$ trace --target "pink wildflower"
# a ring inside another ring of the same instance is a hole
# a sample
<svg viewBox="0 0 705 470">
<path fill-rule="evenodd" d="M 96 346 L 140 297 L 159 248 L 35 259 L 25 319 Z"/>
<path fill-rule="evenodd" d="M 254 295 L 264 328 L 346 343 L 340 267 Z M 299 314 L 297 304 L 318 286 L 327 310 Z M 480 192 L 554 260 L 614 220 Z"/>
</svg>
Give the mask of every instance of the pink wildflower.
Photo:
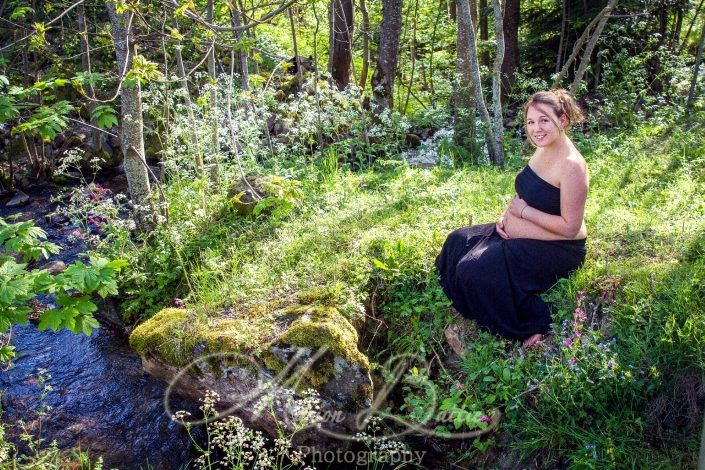
<svg viewBox="0 0 705 470">
<path fill-rule="evenodd" d="M 489 415 L 483 416 L 485 417 L 480 418 L 480 422 L 484 422 L 488 423 L 492 420 L 491 419 Z"/>
<path fill-rule="evenodd" d="M 571 366 L 576 364 L 577 360 L 574 358 L 570 358 L 572 359 L 568 359 L 570 360 L 568 361 Z"/>
<path fill-rule="evenodd" d="M 173 300 L 174 305 L 178 308 L 182 309 L 185 308 L 185 303 L 180 299 L 175 297 Z"/>
<path fill-rule="evenodd" d="M 564 341 L 564 345 L 567 347 L 570 347 L 572 343 L 573 342 L 569 339 L 567 339 Z"/>
</svg>

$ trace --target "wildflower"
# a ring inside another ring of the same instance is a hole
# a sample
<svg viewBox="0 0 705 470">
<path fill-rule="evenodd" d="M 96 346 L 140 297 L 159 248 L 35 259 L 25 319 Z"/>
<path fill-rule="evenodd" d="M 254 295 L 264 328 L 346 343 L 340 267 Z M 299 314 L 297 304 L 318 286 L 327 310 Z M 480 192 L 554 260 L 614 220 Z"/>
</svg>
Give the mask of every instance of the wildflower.
<svg viewBox="0 0 705 470">
<path fill-rule="evenodd" d="M 173 302 L 176 308 L 180 308 L 181 309 L 185 308 L 185 303 L 181 299 L 174 297 Z"/>
<path fill-rule="evenodd" d="M 567 339 L 564 341 L 564 345 L 567 347 L 570 347 L 572 343 L 573 342 L 569 339 Z"/>
<path fill-rule="evenodd" d="M 462 389 L 463 387 L 462 383 L 458 382 L 455 384 L 455 388 L 458 389 Z"/>
<path fill-rule="evenodd" d="M 486 415 L 481 418 L 480 417 L 480 422 L 484 422 L 488 423 L 492 420 L 491 419 L 489 415 Z"/>
<path fill-rule="evenodd" d="M 80 229 L 74 229 L 69 235 L 75 238 L 80 238 L 82 237 L 82 233 Z"/>
<path fill-rule="evenodd" d="M 572 359 L 568 359 L 570 360 L 568 361 L 571 366 L 575 365 L 577 361 L 575 358 L 570 358 Z"/>
</svg>

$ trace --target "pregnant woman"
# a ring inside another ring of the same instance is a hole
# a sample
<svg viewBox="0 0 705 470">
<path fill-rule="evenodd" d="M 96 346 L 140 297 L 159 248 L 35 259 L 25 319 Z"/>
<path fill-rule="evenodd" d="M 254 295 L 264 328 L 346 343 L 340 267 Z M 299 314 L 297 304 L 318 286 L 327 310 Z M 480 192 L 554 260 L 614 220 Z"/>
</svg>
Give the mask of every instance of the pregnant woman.
<svg viewBox="0 0 705 470">
<path fill-rule="evenodd" d="M 450 234 L 436 260 L 441 285 L 455 308 L 466 318 L 473 318 L 479 326 L 508 338 L 522 341 L 527 348 L 540 340 L 550 327 L 551 320 L 549 306 L 537 295 L 547 290 L 560 278 L 565 277 L 583 264 L 586 252 L 585 241 L 587 233 L 583 217 L 589 181 L 587 164 L 566 133 L 567 128 L 585 118 L 569 92 L 559 89 L 535 93 L 524 106 L 524 117 L 527 137 L 536 149 L 528 163 L 517 175 L 515 181 L 516 194 L 497 222 L 460 228 Z"/>
</svg>

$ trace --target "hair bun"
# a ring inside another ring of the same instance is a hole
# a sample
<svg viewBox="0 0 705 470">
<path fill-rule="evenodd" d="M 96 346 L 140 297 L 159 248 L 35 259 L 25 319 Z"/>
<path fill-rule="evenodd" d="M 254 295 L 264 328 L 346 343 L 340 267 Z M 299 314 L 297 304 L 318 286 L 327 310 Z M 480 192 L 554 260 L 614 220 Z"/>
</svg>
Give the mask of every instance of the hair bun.
<svg viewBox="0 0 705 470">
<path fill-rule="evenodd" d="M 582 110 L 573 97 L 566 89 L 560 88 L 549 90 L 556 98 L 559 101 L 561 109 L 568 119 L 569 125 L 576 124 L 585 121 L 585 116 Z"/>
</svg>

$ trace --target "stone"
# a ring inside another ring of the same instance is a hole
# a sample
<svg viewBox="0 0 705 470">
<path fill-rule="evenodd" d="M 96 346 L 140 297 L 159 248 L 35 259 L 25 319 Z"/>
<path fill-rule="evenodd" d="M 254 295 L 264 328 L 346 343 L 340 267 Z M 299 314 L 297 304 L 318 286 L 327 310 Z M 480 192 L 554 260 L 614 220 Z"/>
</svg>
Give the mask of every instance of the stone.
<svg viewBox="0 0 705 470">
<path fill-rule="evenodd" d="M 67 267 L 63 261 L 59 260 L 54 260 L 47 263 L 43 265 L 38 269 L 48 270 L 49 274 L 56 275 L 64 271 Z"/>
<path fill-rule="evenodd" d="M 6 207 L 20 207 L 25 205 L 29 203 L 30 197 L 21 190 L 16 190 L 14 196 L 6 203 Z"/>
<path fill-rule="evenodd" d="M 268 192 L 264 189 L 262 176 L 251 173 L 244 178 L 240 178 L 235 181 L 228 191 L 228 198 L 233 209 L 238 215 L 245 216 L 251 215 L 258 201 L 269 196 Z"/>
<path fill-rule="evenodd" d="M 407 133 L 406 136 L 406 141 L 407 145 L 411 148 L 415 148 L 421 145 L 421 139 L 418 135 L 411 133 Z"/>
<path fill-rule="evenodd" d="M 320 425 L 326 431 L 350 436 L 359 431 L 356 419 L 360 412 L 371 407 L 373 388 L 368 358 L 357 349 L 358 334 L 352 323 L 335 308 L 316 305 L 282 305 L 283 301 L 275 301 L 232 316 L 211 317 L 186 309 L 166 308 L 140 325 L 130 334 L 130 346 L 142 356 L 143 368 L 151 374 L 171 384 L 175 392 L 195 401 L 203 397 L 208 389 L 217 392 L 221 398 L 220 407 L 230 409 L 248 425 L 276 437 L 278 424 L 292 422 L 295 404 L 302 400 L 306 390 L 314 389 L 320 398 L 321 414 L 329 418 Z M 325 433 L 318 432 L 307 437 L 306 442 L 319 445 L 326 440 Z M 255 403 L 264 397 L 270 402 L 267 412 L 261 413 Z"/>
<path fill-rule="evenodd" d="M 67 223 L 70 219 L 65 214 L 61 214 L 57 212 L 53 212 L 45 215 L 44 218 L 47 224 L 53 227 L 63 224 Z"/>
</svg>

